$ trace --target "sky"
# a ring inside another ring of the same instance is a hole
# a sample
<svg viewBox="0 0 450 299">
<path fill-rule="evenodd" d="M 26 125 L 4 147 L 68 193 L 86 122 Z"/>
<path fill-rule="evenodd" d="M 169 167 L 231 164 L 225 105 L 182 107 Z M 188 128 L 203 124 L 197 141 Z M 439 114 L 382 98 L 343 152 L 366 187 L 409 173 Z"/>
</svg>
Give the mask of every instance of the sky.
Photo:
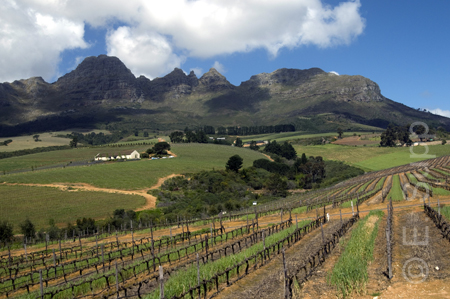
<svg viewBox="0 0 450 299">
<path fill-rule="evenodd" d="M 76 0 L 3 0 L 0 6 L 0 83 L 40 76 L 50 82 L 71 71 L 86 57 L 106 54 L 120 58 L 136 77 L 143 75 L 151 79 L 164 76 L 177 67 L 189 73 L 192 69 L 199 78 L 213 66 L 233 84 L 238 85 L 257 73 L 270 73 L 281 68 L 306 69 L 316 67 L 343 75 L 361 75 L 378 83 L 384 96 L 414 108 L 420 108 L 450 117 L 449 85 L 450 79 L 450 17 L 450 0 L 343 0 Z"/>
</svg>

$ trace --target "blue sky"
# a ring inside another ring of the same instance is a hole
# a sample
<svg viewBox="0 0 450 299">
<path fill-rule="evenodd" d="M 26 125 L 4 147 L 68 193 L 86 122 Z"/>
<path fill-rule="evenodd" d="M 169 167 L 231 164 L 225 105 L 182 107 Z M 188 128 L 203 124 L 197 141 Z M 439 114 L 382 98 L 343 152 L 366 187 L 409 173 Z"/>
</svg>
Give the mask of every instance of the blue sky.
<svg viewBox="0 0 450 299">
<path fill-rule="evenodd" d="M 388 0 L 335 1 L 331 0 L 249 0 L 245 1 L 231 0 L 172 0 L 168 1 L 152 0 L 67 0 L 8 0 L 0 9 L 0 62 L 4 71 L 0 71 L 0 82 L 39 76 L 50 82 L 73 69 L 85 57 L 105 54 L 117 56 L 138 76 L 142 74 L 150 78 L 163 76 L 177 66 L 187 72 L 194 70 L 198 77 L 214 66 L 232 83 L 238 85 L 252 75 L 264 72 L 269 73 L 280 68 L 292 68 L 305 69 L 313 67 L 348 75 L 362 75 L 378 83 L 384 96 L 415 108 L 424 108 L 450 116 L 450 105 L 448 100 L 449 56 L 450 1 Z"/>
</svg>

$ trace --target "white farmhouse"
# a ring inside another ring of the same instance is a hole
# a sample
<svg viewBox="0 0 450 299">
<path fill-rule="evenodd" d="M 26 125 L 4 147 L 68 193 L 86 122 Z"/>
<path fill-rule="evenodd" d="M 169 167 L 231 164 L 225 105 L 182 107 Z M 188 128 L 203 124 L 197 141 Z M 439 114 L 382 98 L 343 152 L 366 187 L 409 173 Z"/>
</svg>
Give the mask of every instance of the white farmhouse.
<svg viewBox="0 0 450 299">
<path fill-rule="evenodd" d="M 96 161 L 100 161 L 121 160 L 136 160 L 140 159 L 140 154 L 138 151 L 134 150 L 123 150 L 125 151 L 115 152 L 111 152 L 99 153 L 95 156 L 94 160 Z"/>
</svg>

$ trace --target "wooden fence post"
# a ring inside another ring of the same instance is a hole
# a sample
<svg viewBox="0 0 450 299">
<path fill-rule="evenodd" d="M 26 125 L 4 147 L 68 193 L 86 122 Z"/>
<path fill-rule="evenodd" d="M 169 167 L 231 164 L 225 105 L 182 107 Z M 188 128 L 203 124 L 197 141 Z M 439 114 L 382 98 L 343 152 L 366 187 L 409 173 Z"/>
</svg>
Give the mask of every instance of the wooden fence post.
<svg viewBox="0 0 450 299">
<path fill-rule="evenodd" d="M 282 253 L 283 261 L 284 279 L 284 298 L 290 298 L 290 292 L 288 284 L 288 280 L 287 271 L 285 255 L 285 249 L 283 246 Z"/>
<path fill-rule="evenodd" d="M 43 279 L 42 274 L 42 270 L 43 269 L 39 270 L 40 284 L 40 290 L 41 298 L 43 299 L 44 297 L 43 292 L 44 294 L 43 287 Z"/>
<path fill-rule="evenodd" d="M 200 284 L 200 270 L 199 259 L 199 255 L 197 252 L 196 256 L 197 266 L 197 273 L 198 287 Z"/>
<path fill-rule="evenodd" d="M 24 247 L 25 257 L 28 262 L 27 254 L 27 250 L 26 237 L 25 239 Z"/>
<path fill-rule="evenodd" d="M 322 243 L 325 244 L 325 240 L 324 235 L 323 225 L 321 221 L 320 223 L 321 227 L 322 241 Z"/>
<path fill-rule="evenodd" d="M 102 258 L 103 272 L 104 274 L 105 270 L 104 257 L 104 244 L 101 245 Z"/>
<path fill-rule="evenodd" d="M 115 265 L 115 272 L 116 286 L 117 298 L 119 298 L 119 286 L 118 271 L 118 267 L 117 260 L 116 258 Z"/>
<path fill-rule="evenodd" d="M 160 264 L 159 268 L 159 272 L 160 286 L 160 299 L 164 299 L 164 281 L 163 272 L 163 268 Z"/>
<path fill-rule="evenodd" d="M 354 210 L 353 203 L 353 199 L 351 202 L 352 214 L 353 217 L 354 215 Z"/>
</svg>

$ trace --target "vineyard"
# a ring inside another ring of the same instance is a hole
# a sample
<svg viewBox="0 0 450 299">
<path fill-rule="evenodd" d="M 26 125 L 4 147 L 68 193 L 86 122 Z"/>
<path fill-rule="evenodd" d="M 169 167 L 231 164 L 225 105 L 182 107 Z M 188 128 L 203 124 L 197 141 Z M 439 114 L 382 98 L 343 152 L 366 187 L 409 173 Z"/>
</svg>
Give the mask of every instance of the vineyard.
<svg viewBox="0 0 450 299">
<path fill-rule="evenodd" d="M 68 236 L 56 242 L 32 245 L 24 243 L 23 248 L 3 248 L 0 254 L 0 297 L 5 298 L 317 298 L 328 298 L 384 294 L 393 296 L 404 291 L 405 284 L 414 285 L 426 281 L 434 286 L 450 282 L 450 222 L 445 205 L 450 198 L 450 155 L 420 162 L 369 173 L 325 189 L 295 194 L 278 201 L 211 218 L 197 219 L 185 219 L 181 217 L 174 223 L 131 223 L 120 230 L 94 230 Z M 420 292 L 412 286 L 411 291 Z"/>
</svg>

